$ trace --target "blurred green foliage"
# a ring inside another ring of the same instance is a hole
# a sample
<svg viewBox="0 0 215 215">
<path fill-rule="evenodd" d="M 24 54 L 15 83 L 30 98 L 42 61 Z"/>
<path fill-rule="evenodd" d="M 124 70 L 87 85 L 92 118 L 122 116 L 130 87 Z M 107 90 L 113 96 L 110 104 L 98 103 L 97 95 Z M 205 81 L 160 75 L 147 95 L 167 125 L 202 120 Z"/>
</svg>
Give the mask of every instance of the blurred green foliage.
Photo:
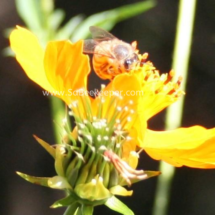
<svg viewBox="0 0 215 215">
<path fill-rule="evenodd" d="M 137 15 L 146 11 L 150 9 L 155 6 L 155 1 L 151 0 L 140 2 L 119 7 L 114 9 L 101 12 L 97 13 L 85 18 L 84 14 L 80 14 L 71 18 L 66 24 L 62 25 L 65 17 L 65 12 L 61 9 L 54 9 L 54 0 L 16 0 L 17 11 L 29 30 L 35 33 L 43 43 L 55 39 L 59 40 L 64 39 L 71 39 L 72 41 L 76 41 L 80 39 L 84 39 L 89 36 L 89 26 L 98 26 L 108 31 L 110 30 L 119 22 Z"/>
</svg>

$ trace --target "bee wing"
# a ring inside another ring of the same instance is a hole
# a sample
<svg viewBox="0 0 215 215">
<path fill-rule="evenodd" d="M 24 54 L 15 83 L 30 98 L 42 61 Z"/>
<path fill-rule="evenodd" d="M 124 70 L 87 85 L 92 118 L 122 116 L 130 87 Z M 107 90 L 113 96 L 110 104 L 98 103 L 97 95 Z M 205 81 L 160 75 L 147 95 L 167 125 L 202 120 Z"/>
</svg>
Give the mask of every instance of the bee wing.
<svg viewBox="0 0 215 215">
<path fill-rule="evenodd" d="M 92 35 L 92 38 L 97 41 L 99 42 L 104 41 L 115 39 L 118 39 L 115 36 L 108 32 L 100 28 L 95 26 L 91 26 L 89 29 Z"/>
<path fill-rule="evenodd" d="M 96 52 L 95 53 L 95 48 L 96 46 L 100 46 L 102 50 L 102 46 L 99 45 L 101 44 L 97 41 L 93 39 L 86 39 L 88 40 L 84 40 L 83 51 L 83 53 L 88 54 L 97 54 L 101 55 L 101 54 L 100 54 Z M 114 57 L 110 54 L 108 53 L 106 53 L 104 55 L 104 52 L 102 55 L 107 57 L 112 58 Z"/>
<path fill-rule="evenodd" d="M 84 40 L 83 51 L 85 53 L 90 54 L 94 54 L 95 52 L 94 53 L 95 48 L 98 44 L 99 43 L 92 39 L 86 39 L 88 40 Z"/>
</svg>

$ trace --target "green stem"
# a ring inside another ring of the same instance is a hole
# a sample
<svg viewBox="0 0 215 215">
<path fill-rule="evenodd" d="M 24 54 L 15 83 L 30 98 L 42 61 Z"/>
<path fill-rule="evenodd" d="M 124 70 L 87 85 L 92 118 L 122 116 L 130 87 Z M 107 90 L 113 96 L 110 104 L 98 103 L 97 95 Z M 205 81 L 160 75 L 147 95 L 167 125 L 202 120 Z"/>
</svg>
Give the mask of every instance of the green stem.
<svg viewBox="0 0 215 215">
<path fill-rule="evenodd" d="M 53 97 L 50 97 L 51 110 L 52 118 L 54 121 L 53 126 L 55 137 L 56 143 L 61 143 L 62 139 L 62 136 L 65 134 L 62 132 L 65 132 L 63 128 L 64 127 L 60 125 L 62 121 L 65 117 L 65 104 L 58 98 L 51 96 Z"/>
<path fill-rule="evenodd" d="M 196 4 L 196 0 L 180 0 L 179 7 L 179 13 L 177 27 L 176 37 L 174 50 L 173 57 L 173 63 L 172 67 L 175 72 L 177 76 L 182 76 L 183 78 L 181 89 L 185 90 L 186 83 L 188 71 L 188 66 L 190 54 L 190 50 L 191 44 L 194 21 Z M 169 200 L 170 193 L 170 189 L 175 170 L 174 167 L 165 163 L 161 162 L 160 165 L 160 170 L 162 173 L 160 177 L 159 175 L 156 193 L 156 197 L 153 210 L 153 215 L 165 215 L 167 212 Z M 168 109 L 166 115 L 166 130 L 170 130 L 175 129 L 181 125 L 183 110 L 184 96 L 178 102 L 172 105 Z"/>
<path fill-rule="evenodd" d="M 63 215 L 75 215 L 78 209 L 80 209 L 81 205 L 78 203 L 76 202 L 74 203 L 68 207 L 67 208 Z"/>
</svg>

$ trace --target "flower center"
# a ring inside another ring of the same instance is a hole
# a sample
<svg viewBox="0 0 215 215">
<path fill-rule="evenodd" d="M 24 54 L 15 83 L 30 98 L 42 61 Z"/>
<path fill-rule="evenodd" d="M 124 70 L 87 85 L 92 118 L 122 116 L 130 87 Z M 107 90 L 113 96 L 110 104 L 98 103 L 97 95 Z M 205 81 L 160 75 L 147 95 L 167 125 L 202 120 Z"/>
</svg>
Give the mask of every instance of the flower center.
<svg viewBox="0 0 215 215">
<path fill-rule="evenodd" d="M 74 137 L 72 143 L 77 148 L 75 151 L 76 155 L 76 166 L 80 167 L 79 180 L 73 183 L 71 186 L 76 186 L 81 183 L 88 183 L 94 179 L 98 175 L 103 178 L 103 182 L 105 187 L 109 188 L 117 184 L 121 176 L 130 185 L 131 183 L 130 178 L 141 178 L 143 174 L 143 171 L 136 171 L 130 167 L 126 162 L 122 160 L 122 151 L 124 143 L 128 140 L 130 140 L 127 129 L 134 118 L 133 101 L 124 101 L 122 96 L 115 92 L 110 95 L 105 95 L 104 86 L 102 86 L 102 90 L 96 99 L 92 102 L 86 93 L 82 93 L 82 97 L 78 101 L 74 102 L 69 106 L 70 110 L 70 115 L 74 117 L 76 126 L 72 133 Z M 88 171 L 87 177 L 85 177 L 86 171 Z"/>
</svg>

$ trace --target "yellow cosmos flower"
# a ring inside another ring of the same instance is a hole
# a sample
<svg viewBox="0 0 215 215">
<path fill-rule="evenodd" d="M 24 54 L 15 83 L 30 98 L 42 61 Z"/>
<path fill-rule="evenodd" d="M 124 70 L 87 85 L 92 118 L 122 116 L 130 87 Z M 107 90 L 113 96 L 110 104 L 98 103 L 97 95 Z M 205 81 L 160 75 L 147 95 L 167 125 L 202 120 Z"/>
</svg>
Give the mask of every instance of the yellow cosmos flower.
<svg viewBox="0 0 215 215">
<path fill-rule="evenodd" d="M 147 62 L 143 66 L 136 68 L 128 74 L 122 74 L 117 76 L 103 91 L 103 100 L 105 101 L 101 108 L 103 109 L 101 118 L 110 118 L 112 110 L 111 103 L 112 96 L 110 92 L 120 92 L 120 97 L 124 97 L 118 103 L 119 108 L 127 108 L 127 104 L 132 101 L 130 109 L 135 112 L 132 122 L 127 122 L 124 129 L 136 134 L 132 141 L 137 145 L 142 148 L 153 158 L 159 160 L 163 160 L 175 166 L 186 166 L 200 168 L 214 168 L 215 163 L 213 146 L 215 147 L 214 141 L 215 133 L 215 129 L 206 129 L 200 126 L 196 126 L 188 128 L 180 128 L 173 131 L 158 132 L 147 129 L 147 120 L 177 100 L 183 93 L 180 89 L 180 79 L 175 83 L 171 81 L 174 72 L 160 75 L 151 62 Z M 11 48 L 15 52 L 17 60 L 23 68 L 29 78 L 51 93 L 60 92 L 68 92 L 87 88 L 87 77 L 90 71 L 89 61 L 88 56 L 82 54 L 82 41 L 73 44 L 69 41 L 49 42 L 45 50 L 41 46 L 37 38 L 29 31 L 21 27 L 17 27 L 10 36 Z M 56 95 L 60 97 L 70 106 L 73 102 L 79 100 L 79 96 L 67 95 Z M 92 103 L 92 111 L 96 113 L 99 101 L 97 97 Z M 145 54 L 142 58 L 146 58 Z M 136 129 L 135 133 L 132 129 Z"/>
<path fill-rule="evenodd" d="M 66 198 L 55 203 L 52 207 L 69 206 L 69 210 L 86 210 L 87 213 L 92 214 L 93 206 L 101 204 L 105 204 L 112 209 L 124 214 L 132 214 L 134 213 L 113 196 L 116 195 L 131 195 L 131 191 L 121 187 L 159 174 L 160 173 L 140 170 L 135 170 L 138 163 L 138 150 L 143 149 L 154 159 L 165 161 L 177 167 L 184 166 L 199 168 L 215 168 L 215 128 L 207 129 L 200 126 L 195 126 L 187 128 L 181 128 L 171 131 L 153 131 L 147 128 L 147 122 L 151 117 L 178 100 L 184 93 L 180 89 L 181 77 L 176 82 L 172 81 L 174 73 L 160 75 L 151 62 L 146 62 L 146 55 L 139 56 L 145 63 L 137 66 L 128 73 L 118 74 L 106 87 L 102 85 L 100 93 L 93 99 L 87 94 L 87 77 L 90 71 L 89 58 L 82 53 L 83 40 L 73 44 L 68 41 L 57 41 L 49 42 L 44 50 L 32 33 L 18 26 L 11 34 L 10 39 L 11 47 L 16 54 L 16 58 L 30 79 L 39 84 L 42 88 L 64 100 L 70 109 L 70 115 L 74 117 L 76 126 L 72 132 L 68 131 L 66 123 L 65 128 L 68 134 L 68 142 L 63 142 L 54 148 L 50 147 L 47 143 L 38 138 L 38 142 L 50 153 L 55 160 L 55 168 L 58 176 L 50 178 L 38 178 L 19 173 L 22 177 L 31 182 L 57 189 L 64 189 L 69 193 Z"/>
</svg>

